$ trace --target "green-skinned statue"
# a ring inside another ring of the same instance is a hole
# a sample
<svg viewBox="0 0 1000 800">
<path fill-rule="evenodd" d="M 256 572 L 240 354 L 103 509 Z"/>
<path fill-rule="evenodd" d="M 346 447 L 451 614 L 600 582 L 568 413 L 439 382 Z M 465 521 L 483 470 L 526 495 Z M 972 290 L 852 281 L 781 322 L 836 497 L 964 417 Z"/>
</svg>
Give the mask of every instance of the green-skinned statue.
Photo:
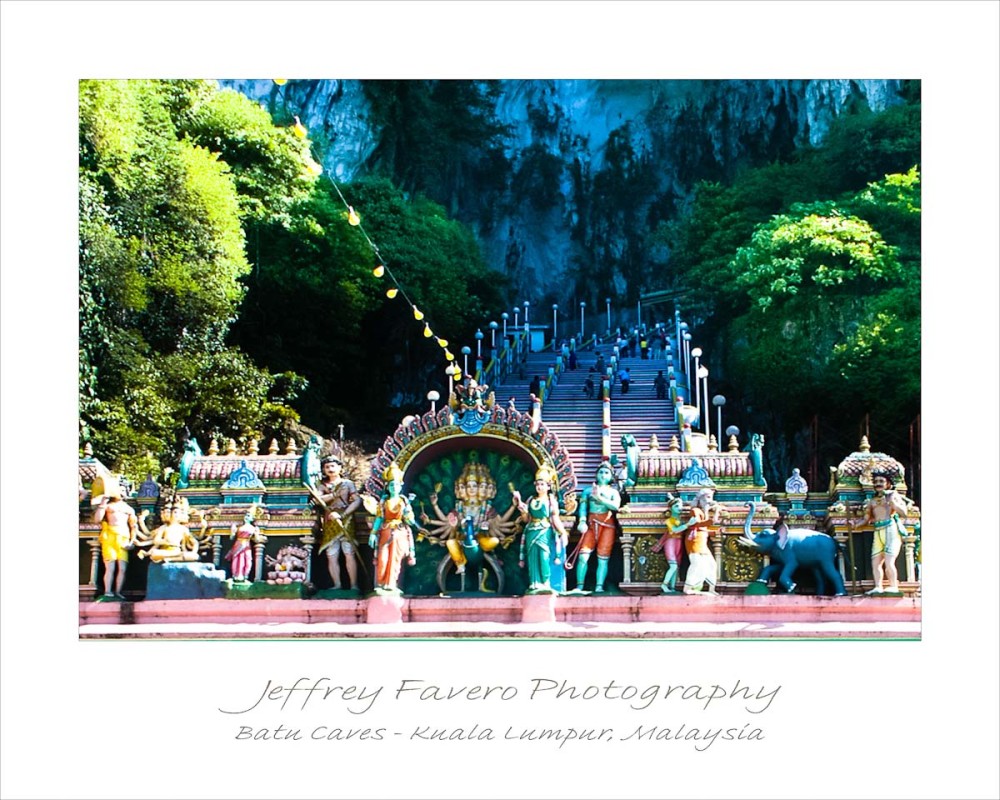
<svg viewBox="0 0 1000 800">
<path fill-rule="evenodd" d="M 610 557 L 615 540 L 616 514 L 621 505 L 621 495 L 611 484 L 613 475 L 610 463 L 604 462 L 597 468 L 594 484 L 584 491 L 578 510 L 577 530 L 582 534 L 577 550 L 575 567 L 576 573 L 577 591 L 583 591 L 589 560 L 596 547 L 598 558 L 597 562 L 595 592 L 600 593 L 604 592 Z M 566 570 L 573 569 L 572 560 L 567 560 Z"/>
</svg>

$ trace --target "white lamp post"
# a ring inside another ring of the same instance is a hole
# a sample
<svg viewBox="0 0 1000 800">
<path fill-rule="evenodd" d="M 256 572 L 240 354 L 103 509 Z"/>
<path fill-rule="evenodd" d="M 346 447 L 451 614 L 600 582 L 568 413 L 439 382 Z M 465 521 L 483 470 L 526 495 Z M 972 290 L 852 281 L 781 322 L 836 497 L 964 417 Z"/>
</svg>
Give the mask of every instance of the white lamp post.
<svg viewBox="0 0 1000 800">
<path fill-rule="evenodd" d="M 520 309 L 516 305 L 513 311 L 514 317 L 514 324 L 515 332 L 519 327 L 519 317 Z"/>
<path fill-rule="evenodd" d="M 607 296 L 606 301 L 607 323 L 607 327 L 609 334 L 611 330 L 611 298 Z"/>
<path fill-rule="evenodd" d="M 710 414 L 707 409 L 708 401 L 708 387 L 707 380 L 709 375 L 709 371 L 705 366 L 699 367 L 697 372 L 698 378 L 704 381 L 704 385 L 703 389 L 706 400 L 706 410 L 703 416 L 703 427 L 706 438 L 710 436 Z M 699 414 L 701 409 L 699 405 Z"/>
<path fill-rule="evenodd" d="M 465 346 L 460 350 L 464 357 L 464 370 L 463 375 L 468 375 L 468 358 L 471 353 L 471 347 Z"/>
<path fill-rule="evenodd" d="M 552 343 L 553 351 L 557 351 L 557 320 L 558 304 L 552 304 L 553 318 L 553 341 Z"/>
<path fill-rule="evenodd" d="M 637 303 L 637 327 L 641 327 L 641 299 Z"/>
<path fill-rule="evenodd" d="M 726 399 L 723 395 L 719 394 L 712 397 L 712 403 L 717 407 L 717 429 L 721 440 L 722 432 L 721 418 L 722 408 L 726 404 Z M 720 441 L 720 448 L 722 443 Z"/>
<path fill-rule="evenodd" d="M 682 336 L 683 341 L 682 344 L 683 370 L 690 383 L 690 346 L 691 336 L 689 332 L 685 331 Z"/>
<path fill-rule="evenodd" d="M 477 358 L 482 358 L 481 346 L 484 335 L 481 330 L 482 329 L 477 329 L 475 337 L 477 344 Z"/>
<path fill-rule="evenodd" d="M 695 384 L 695 405 L 699 411 L 699 415 L 701 415 L 700 408 L 700 359 L 702 352 L 701 347 L 696 347 L 690 350 L 690 356 L 694 359 L 695 365 L 693 373 L 689 373 L 689 376 L 694 378 Z M 689 380 L 689 391 L 690 389 L 690 378 Z M 704 426 L 704 422 L 702 419 L 702 426 Z"/>
<path fill-rule="evenodd" d="M 524 323 L 526 330 L 529 329 L 529 307 L 530 305 L 529 301 L 524 301 L 523 305 L 524 307 Z"/>
<path fill-rule="evenodd" d="M 499 326 L 497 322 L 491 321 L 489 325 L 491 332 L 491 350 L 496 350 L 495 335 L 497 330 Z"/>
<path fill-rule="evenodd" d="M 436 403 L 440 398 L 440 394 L 436 390 L 432 390 L 427 393 L 427 398 L 431 404 L 431 412 L 433 416 L 436 412 Z"/>
<path fill-rule="evenodd" d="M 507 321 L 509 317 L 508 312 L 502 312 L 501 316 L 503 328 L 503 337 L 506 342 L 507 336 Z"/>
</svg>

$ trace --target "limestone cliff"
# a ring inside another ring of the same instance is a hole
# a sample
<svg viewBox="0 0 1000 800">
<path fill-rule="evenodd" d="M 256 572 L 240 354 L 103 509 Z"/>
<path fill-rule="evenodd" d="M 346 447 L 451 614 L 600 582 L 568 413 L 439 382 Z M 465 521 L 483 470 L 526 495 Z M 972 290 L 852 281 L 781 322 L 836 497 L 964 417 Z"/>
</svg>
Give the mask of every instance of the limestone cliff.
<svg viewBox="0 0 1000 800">
<path fill-rule="evenodd" d="M 507 127 L 501 146 L 489 154 L 462 154 L 466 168 L 441 164 L 441 181 L 408 187 L 428 194 L 477 231 L 487 263 L 509 276 L 512 299 L 545 300 L 575 296 L 592 302 L 607 292 L 630 296 L 650 283 L 643 235 L 682 209 L 698 179 L 726 180 L 740 168 L 787 156 L 798 147 L 820 144 L 837 114 L 860 108 L 879 110 L 901 101 L 902 81 L 890 80 L 664 81 L 654 80 L 511 80 L 480 84 L 498 123 Z M 220 82 L 261 102 L 280 120 L 298 115 L 320 146 L 325 170 L 340 182 L 377 171 L 388 171 L 397 180 L 400 164 L 389 165 L 379 156 L 386 126 L 361 81 L 295 80 L 280 87 L 268 80 Z M 487 156 L 501 164 L 491 163 L 488 182 L 481 177 Z M 391 124 L 408 126 L 406 116 Z"/>
</svg>

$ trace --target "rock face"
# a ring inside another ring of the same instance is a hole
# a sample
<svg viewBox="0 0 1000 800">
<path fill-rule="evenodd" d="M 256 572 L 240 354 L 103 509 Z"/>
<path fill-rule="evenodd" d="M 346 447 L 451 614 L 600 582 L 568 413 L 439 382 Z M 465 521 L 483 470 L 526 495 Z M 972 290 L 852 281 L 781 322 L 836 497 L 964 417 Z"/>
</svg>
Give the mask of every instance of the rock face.
<svg viewBox="0 0 1000 800">
<path fill-rule="evenodd" d="M 684 206 L 698 180 L 726 180 L 741 167 L 765 163 L 801 147 L 821 144 L 833 119 L 845 110 L 868 109 L 877 111 L 901 102 L 902 82 L 893 80 L 670 81 L 648 80 L 512 80 L 480 84 L 497 120 L 509 130 L 501 149 L 503 163 L 488 184 L 477 184 L 475 170 L 442 168 L 446 185 L 415 187 L 445 205 L 453 216 L 471 225 L 478 234 L 487 263 L 509 276 L 512 296 L 537 301 L 566 298 L 566 287 L 576 288 L 579 298 L 598 306 L 606 292 L 636 291 L 647 282 L 648 254 L 638 251 L 643 235 Z M 262 103 L 280 119 L 298 115 L 324 149 L 324 169 L 339 182 L 380 170 L 379 146 L 385 132 L 360 81 L 292 81 L 280 87 L 268 80 L 220 82 Z"/>
</svg>

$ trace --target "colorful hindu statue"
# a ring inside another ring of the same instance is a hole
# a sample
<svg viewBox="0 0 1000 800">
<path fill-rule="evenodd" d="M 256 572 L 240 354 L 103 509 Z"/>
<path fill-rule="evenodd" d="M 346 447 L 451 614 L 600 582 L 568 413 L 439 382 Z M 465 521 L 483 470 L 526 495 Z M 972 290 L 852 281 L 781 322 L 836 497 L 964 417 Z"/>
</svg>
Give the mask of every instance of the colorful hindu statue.
<svg viewBox="0 0 1000 800">
<path fill-rule="evenodd" d="M 535 473 L 535 494 L 527 503 L 523 502 L 519 493 L 514 492 L 514 498 L 525 525 L 520 546 L 519 566 L 527 568 L 529 576 L 528 594 L 554 593 L 551 583 L 551 566 L 562 564 L 568 537 L 560 517 L 558 499 L 550 491 L 556 480 L 556 475 L 549 467 L 544 466 Z"/>
<path fill-rule="evenodd" d="M 231 562 L 233 580 L 239 582 L 248 582 L 253 564 L 253 543 L 265 540 L 255 522 L 256 505 L 252 505 L 244 514 L 243 523 L 239 526 L 232 524 L 230 538 L 235 540 L 225 558 Z"/>
<path fill-rule="evenodd" d="M 901 519 L 907 512 L 906 501 L 894 489 L 893 477 L 889 472 L 880 471 L 872 473 L 873 496 L 863 503 L 861 518 L 849 521 L 852 529 L 864 524 L 872 524 L 874 531 L 871 555 L 874 587 L 866 594 L 899 593 L 898 572 L 895 563 L 902 546 L 903 538 L 907 533 Z"/>
<path fill-rule="evenodd" d="M 692 504 L 691 517 L 688 524 L 689 530 L 685 542 L 689 560 L 689 565 L 683 590 L 684 594 L 716 594 L 717 563 L 707 541 L 714 531 L 710 526 L 719 522 L 721 507 L 714 500 L 714 490 L 705 488 L 700 490 Z M 704 593 L 701 588 L 707 584 L 708 588 Z"/>
<path fill-rule="evenodd" d="M 104 597 L 110 600 L 124 600 L 122 593 L 128 561 L 128 551 L 135 545 L 137 538 L 137 520 L 135 512 L 129 504 L 123 500 L 123 493 L 118 482 L 112 478 L 99 478 L 93 487 L 91 503 L 95 508 L 93 520 L 101 524 L 99 539 L 105 569 L 104 578 Z"/>
<path fill-rule="evenodd" d="M 144 536 L 136 542 L 138 546 L 149 548 L 138 553 L 139 559 L 148 558 L 155 563 L 176 562 L 192 562 L 200 560 L 200 553 L 207 524 L 203 514 L 201 516 L 200 535 L 193 534 L 188 526 L 190 515 L 188 500 L 175 494 L 168 499 L 161 511 L 161 524 L 151 532 L 146 529 L 144 522 L 148 512 L 144 511 L 139 518 L 139 526 Z"/>
<path fill-rule="evenodd" d="M 653 553 L 663 552 L 667 562 L 667 569 L 660 588 L 661 592 L 665 594 L 676 594 L 676 583 L 682 548 L 683 533 L 688 529 L 688 525 L 682 520 L 683 504 L 681 498 L 677 497 L 669 499 L 665 515 L 666 531 L 652 548 Z"/>
<path fill-rule="evenodd" d="M 354 514 L 363 502 L 354 483 L 342 475 L 343 462 L 335 456 L 330 456 L 322 460 L 322 479 L 312 493 L 322 515 L 322 532 L 317 553 L 326 553 L 329 573 L 337 590 L 342 588 L 340 558 L 342 553 L 350 587 L 355 590 L 358 585 L 356 543 L 354 535 Z"/>
<path fill-rule="evenodd" d="M 506 546 L 513 539 L 516 529 L 516 522 L 511 520 L 518 508 L 514 502 L 503 515 L 498 514 L 492 504 L 497 492 L 496 484 L 488 467 L 473 456 L 454 483 L 454 508 L 445 515 L 439 505 L 439 493 L 443 484 L 437 483 L 429 497 L 435 520 L 423 511 L 419 519 L 430 528 L 429 533 L 445 545 L 455 565 L 457 574 L 464 573 L 470 557 L 478 551 L 491 552 L 502 544 Z"/>
<path fill-rule="evenodd" d="M 583 534 L 577 547 L 576 570 L 577 591 L 583 590 L 590 557 L 596 547 L 598 557 L 596 573 L 595 593 L 604 593 L 610 557 L 615 540 L 616 514 L 621 505 L 621 494 L 612 486 L 613 472 L 609 462 L 603 462 L 597 469 L 594 483 L 584 491 L 578 510 L 578 520 L 577 530 Z M 567 570 L 572 569 L 573 565 L 569 559 L 566 564 Z"/>
<path fill-rule="evenodd" d="M 369 546 L 375 550 L 375 572 L 376 592 L 399 593 L 398 583 L 402 564 L 404 559 L 412 566 L 416 563 L 412 526 L 416 521 L 408 498 L 402 495 L 402 472 L 394 462 L 388 467 L 383 476 L 386 482 L 385 494 L 379 503 L 369 539 Z"/>
</svg>

